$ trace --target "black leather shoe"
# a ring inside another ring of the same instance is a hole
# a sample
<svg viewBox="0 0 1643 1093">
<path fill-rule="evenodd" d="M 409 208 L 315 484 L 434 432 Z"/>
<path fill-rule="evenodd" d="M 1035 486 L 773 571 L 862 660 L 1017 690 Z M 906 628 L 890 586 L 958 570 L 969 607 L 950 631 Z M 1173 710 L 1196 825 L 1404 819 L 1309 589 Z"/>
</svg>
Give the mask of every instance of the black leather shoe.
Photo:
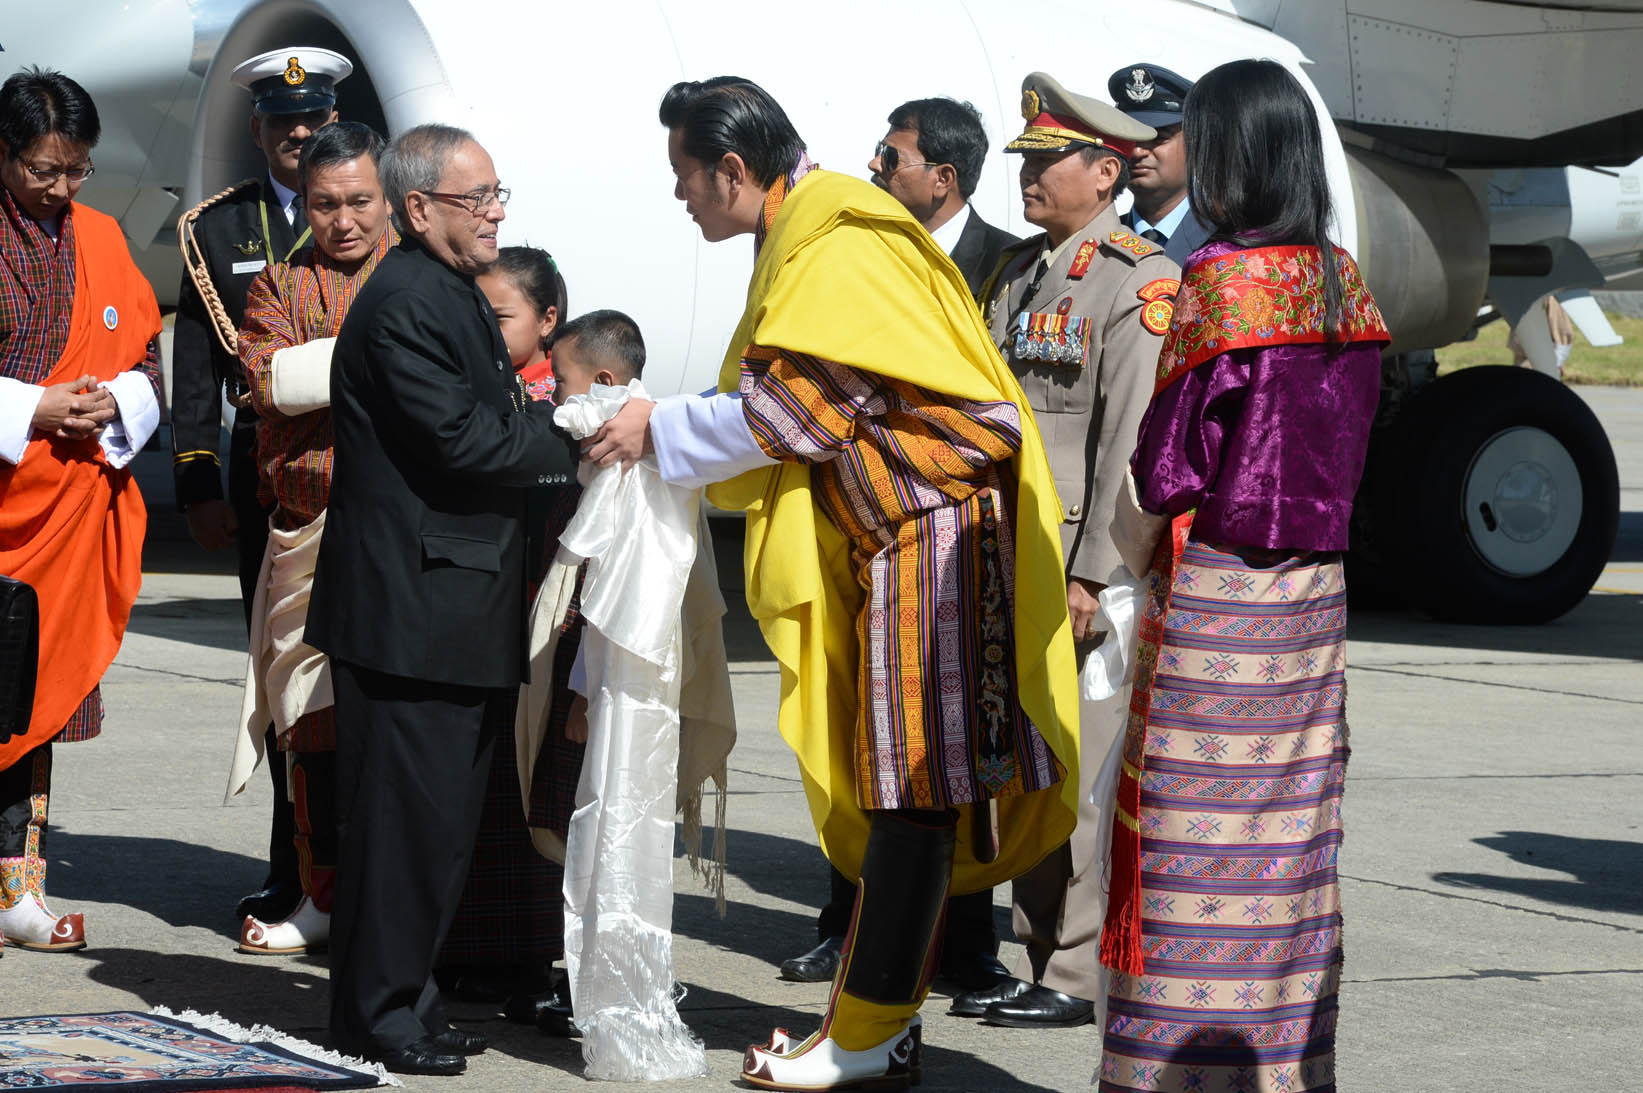
<svg viewBox="0 0 1643 1093">
<path fill-rule="evenodd" d="M 436 1044 L 436 1037 L 425 1036 L 403 1047 L 390 1052 L 378 1054 L 376 1058 L 388 1070 L 395 1073 L 443 1076 L 453 1076 L 463 1073 L 466 1067 L 466 1058 L 462 1055 L 441 1051 Z"/>
<path fill-rule="evenodd" d="M 561 976 L 550 989 L 538 991 L 515 993 L 507 999 L 503 1009 L 504 1018 L 513 1023 L 528 1025 L 538 1024 L 544 1010 L 556 1007 L 568 1011 L 570 1006 L 567 980 Z"/>
<path fill-rule="evenodd" d="M 959 994 L 953 998 L 949 1011 L 950 1015 L 977 1018 L 982 1017 L 993 1004 L 1021 996 L 1032 990 L 1032 984 L 1013 977 L 1007 977 L 990 988 Z"/>
<path fill-rule="evenodd" d="M 982 1016 L 984 1023 L 1006 1027 L 1019 1028 L 1051 1027 L 1056 1028 L 1076 1027 L 1093 1021 L 1094 1007 L 1092 1002 L 1070 996 L 1037 984 L 1017 997 L 996 1002 L 988 1006 Z"/>
<path fill-rule="evenodd" d="M 237 920 L 242 922 L 246 916 L 253 916 L 265 923 L 282 921 L 294 912 L 303 895 L 300 885 L 284 881 L 277 881 L 239 900 L 235 912 Z"/>
<path fill-rule="evenodd" d="M 489 1048 L 490 1042 L 486 1035 L 475 1032 L 466 1032 L 451 1027 L 431 1038 L 434 1048 L 443 1053 L 467 1056 L 480 1054 Z"/>
<path fill-rule="evenodd" d="M 575 1037 L 580 1036 L 580 1031 L 574 1022 L 572 1009 L 568 1003 L 561 1005 L 556 1003 L 543 1006 L 537 1011 L 536 1024 L 539 1031 L 545 1035 L 558 1038 Z"/>
<path fill-rule="evenodd" d="M 803 955 L 785 960 L 780 967 L 780 978 L 791 981 L 804 982 L 816 982 L 829 981 L 834 978 L 840 962 L 844 940 L 843 936 L 832 936 L 822 940 L 816 947 Z"/>
<path fill-rule="evenodd" d="M 986 990 L 1012 978 L 1009 972 L 993 953 L 979 952 L 971 954 L 959 955 L 943 961 L 936 980 L 955 995 Z"/>
</svg>

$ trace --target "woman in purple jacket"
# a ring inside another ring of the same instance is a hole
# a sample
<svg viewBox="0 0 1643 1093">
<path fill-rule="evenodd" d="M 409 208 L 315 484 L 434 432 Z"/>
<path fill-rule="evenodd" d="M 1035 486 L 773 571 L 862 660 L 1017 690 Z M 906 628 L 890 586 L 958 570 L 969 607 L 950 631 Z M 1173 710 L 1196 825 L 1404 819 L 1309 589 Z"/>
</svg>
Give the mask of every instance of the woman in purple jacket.
<svg viewBox="0 0 1643 1093">
<path fill-rule="evenodd" d="M 1210 242 L 1189 257 L 1132 467 L 1141 508 L 1173 520 L 1149 574 L 1114 842 L 1112 893 L 1101 955 L 1115 969 L 1100 1077 L 1101 1090 L 1332 1090 L 1341 926 L 1336 869 L 1347 746 L 1343 645 L 1346 605 L 1340 558 L 1378 394 L 1380 349 L 1389 336 L 1351 257 L 1330 241 L 1331 207 L 1316 113 L 1300 84 L 1276 62 L 1242 61 L 1220 66 L 1198 81 L 1185 103 L 1192 208 L 1214 228 Z"/>
</svg>

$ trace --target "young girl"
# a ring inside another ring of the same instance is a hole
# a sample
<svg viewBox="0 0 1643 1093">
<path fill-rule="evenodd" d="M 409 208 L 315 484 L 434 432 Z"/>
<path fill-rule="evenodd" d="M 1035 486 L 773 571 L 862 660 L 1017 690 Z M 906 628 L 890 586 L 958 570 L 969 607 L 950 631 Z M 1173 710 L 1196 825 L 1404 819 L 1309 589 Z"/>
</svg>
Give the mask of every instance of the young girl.
<svg viewBox="0 0 1643 1093">
<path fill-rule="evenodd" d="M 554 388 L 548 342 L 567 312 L 567 287 L 552 256 L 539 248 L 515 246 L 500 249 L 498 261 L 476 280 L 496 314 L 519 381 L 527 397 L 537 401 L 550 400 Z"/>
</svg>

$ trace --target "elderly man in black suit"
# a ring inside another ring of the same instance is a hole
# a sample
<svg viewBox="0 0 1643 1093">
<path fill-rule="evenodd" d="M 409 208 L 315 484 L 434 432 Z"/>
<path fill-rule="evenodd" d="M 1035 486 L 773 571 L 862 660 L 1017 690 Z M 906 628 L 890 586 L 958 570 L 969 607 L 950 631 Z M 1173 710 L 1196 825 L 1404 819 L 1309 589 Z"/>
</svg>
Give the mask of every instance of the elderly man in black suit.
<svg viewBox="0 0 1643 1093">
<path fill-rule="evenodd" d="M 428 124 L 403 133 L 382 156 L 381 177 L 404 237 L 362 290 L 337 337 L 331 382 L 336 468 L 307 622 L 306 641 L 331 656 L 338 722 L 349 727 L 338 740 L 339 857 L 332 926 L 332 1034 L 338 1046 L 407 1073 L 458 1074 L 487 1041 L 449 1027 L 431 971 L 459 902 L 472 851 L 497 728 L 510 719 L 526 662 L 526 489 L 568 480 L 574 472 L 575 452 L 547 415 L 519 396 L 498 322 L 473 277 L 497 259 L 496 235 L 508 196 L 486 151 L 464 130 Z"/>
<path fill-rule="evenodd" d="M 985 222 L 969 203 L 978 185 L 990 144 L 979 114 L 973 105 L 943 97 L 910 100 L 893 110 L 887 119 L 890 127 L 868 164 L 874 184 L 887 191 L 912 213 L 955 262 L 974 297 L 997 266 L 1003 250 L 1018 238 Z"/>
</svg>

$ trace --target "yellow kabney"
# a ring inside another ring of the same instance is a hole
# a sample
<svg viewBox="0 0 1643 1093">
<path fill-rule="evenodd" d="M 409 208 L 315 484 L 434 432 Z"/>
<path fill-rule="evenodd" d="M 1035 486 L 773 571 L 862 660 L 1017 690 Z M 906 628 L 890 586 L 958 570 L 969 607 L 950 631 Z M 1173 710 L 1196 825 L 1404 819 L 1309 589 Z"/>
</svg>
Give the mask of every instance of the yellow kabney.
<svg viewBox="0 0 1643 1093">
<path fill-rule="evenodd" d="M 970 805 L 961 809 L 952 891 L 977 891 L 1021 875 L 1069 837 L 1077 814 L 1078 716 L 1075 666 L 1058 529 L 1063 514 L 1035 420 L 1014 377 L 998 354 L 956 266 L 896 200 L 861 180 L 815 169 L 786 196 L 756 261 L 744 313 L 720 370 L 719 390 L 737 389 L 742 351 L 752 343 L 815 356 L 955 397 L 979 401 L 1011 401 L 1020 408 L 1023 442 L 1021 454 L 1001 470 L 1016 477 L 1014 631 L 1020 703 L 1068 773 L 1056 787 L 999 801 L 999 851 L 993 862 L 978 862 L 970 846 Z M 856 622 L 862 599 L 846 539 L 815 506 L 809 465 L 784 462 L 708 488 L 708 498 L 722 508 L 747 510 L 745 565 L 748 604 L 781 668 L 780 732 L 796 753 L 822 850 L 844 875 L 858 878 L 869 823 L 858 803 L 854 751 L 859 694 Z"/>
</svg>

